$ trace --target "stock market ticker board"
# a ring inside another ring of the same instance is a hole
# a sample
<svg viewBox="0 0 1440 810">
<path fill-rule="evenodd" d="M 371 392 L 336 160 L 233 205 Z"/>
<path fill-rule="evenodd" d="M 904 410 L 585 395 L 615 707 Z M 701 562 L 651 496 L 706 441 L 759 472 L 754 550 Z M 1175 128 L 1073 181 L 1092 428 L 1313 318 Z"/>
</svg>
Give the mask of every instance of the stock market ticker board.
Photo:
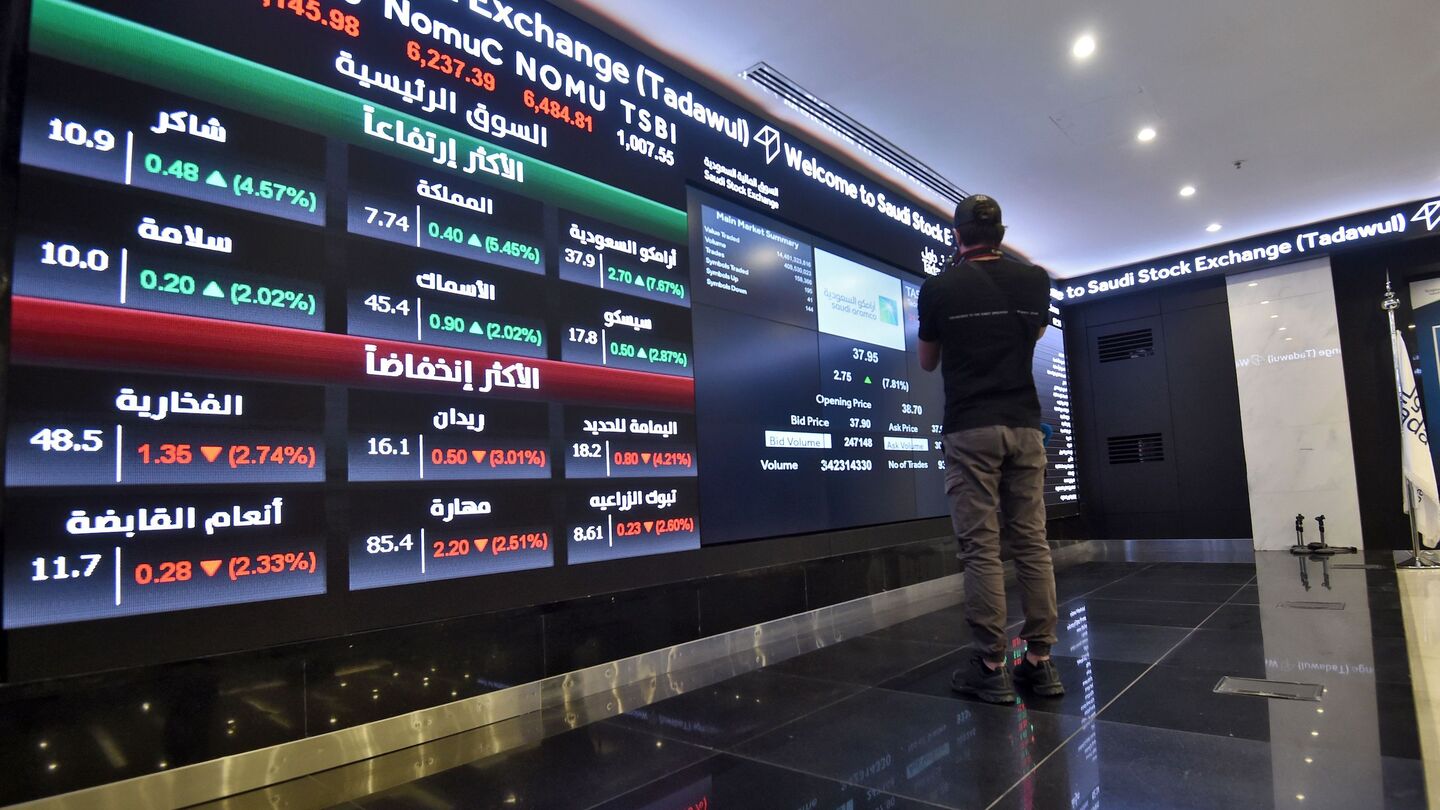
<svg viewBox="0 0 1440 810">
<path fill-rule="evenodd" d="M 227 0 L 204 3 L 32 0 L 20 133 L 5 461 L 3 627 L 12 629 L 377 589 L 678 552 L 726 542 L 943 515 L 940 381 L 917 368 L 914 303 L 920 282 L 953 249 L 945 218 L 647 56 L 544 3 L 441 0 Z M 1057 327 L 1036 362 L 1049 418 L 1057 428 L 1049 497 L 1057 505 L 1076 498 L 1064 354 Z"/>
</svg>

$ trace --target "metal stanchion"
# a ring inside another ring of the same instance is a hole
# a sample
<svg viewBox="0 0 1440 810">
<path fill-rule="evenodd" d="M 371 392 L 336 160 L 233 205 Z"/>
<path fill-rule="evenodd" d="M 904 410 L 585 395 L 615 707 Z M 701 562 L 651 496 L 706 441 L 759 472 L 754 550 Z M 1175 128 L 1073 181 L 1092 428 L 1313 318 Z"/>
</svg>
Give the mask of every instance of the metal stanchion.
<svg viewBox="0 0 1440 810">
<path fill-rule="evenodd" d="M 1412 555 L 1410 559 L 1397 563 L 1397 568 L 1408 569 L 1440 569 L 1440 560 L 1436 560 L 1436 553 L 1421 549 L 1415 517 L 1414 489 L 1405 473 L 1402 449 L 1401 459 L 1402 467 L 1402 478 L 1405 482 L 1406 501 L 1412 545 Z M 1393 290 L 1387 274 L 1386 293 L 1381 306 L 1387 314 L 1391 344 L 1395 384 L 1397 411 L 1402 431 L 1406 430 L 1404 409 L 1399 400 L 1399 392 L 1404 390 L 1396 343 L 1398 333 L 1396 326 L 1395 311 L 1400 305 L 1399 299 Z"/>
</svg>

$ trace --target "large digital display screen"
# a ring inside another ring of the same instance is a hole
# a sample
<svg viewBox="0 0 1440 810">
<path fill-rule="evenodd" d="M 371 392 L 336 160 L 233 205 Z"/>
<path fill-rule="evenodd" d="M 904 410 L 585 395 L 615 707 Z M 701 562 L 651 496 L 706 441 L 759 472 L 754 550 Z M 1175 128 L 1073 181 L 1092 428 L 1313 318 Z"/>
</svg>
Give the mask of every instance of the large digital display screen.
<svg viewBox="0 0 1440 810">
<path fill-rule="evenodd" d="M 211 3 L 33 0 L 23 82 L 11 265 L 11 357 L 6 379 L 3 623 L 6 630 L 358 592 L 633 559 L 720 544 L 945 515 L 940 379 L 918 369 L 915 307 L 919 286 L 953 248 L 944 217 L 611 37 L 542 2 L 422 0 L 219 0 Z M 1056 506 L 1076 498 L 1063 344 L 1055 328 L 1035 361 L 1047 415 L 1057 429 L 1047 499 Z"/>
</svg>

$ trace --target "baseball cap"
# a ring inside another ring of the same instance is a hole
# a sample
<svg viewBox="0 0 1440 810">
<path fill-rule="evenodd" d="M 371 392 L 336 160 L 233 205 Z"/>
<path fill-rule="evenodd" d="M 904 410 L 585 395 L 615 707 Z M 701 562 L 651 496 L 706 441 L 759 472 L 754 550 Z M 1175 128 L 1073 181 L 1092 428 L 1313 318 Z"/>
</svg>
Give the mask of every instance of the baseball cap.
<svg viewBox="0 0 1440 810">
<path fill-rule="evenodd" d="M 1000 204 L 991 197 L 981 194 L 976 194 L 968 197 L 958 204 L 955 211 L 954 222 L 957 227 L 973 223 L 998 225 L 1002 224 Z"/>
</svg>

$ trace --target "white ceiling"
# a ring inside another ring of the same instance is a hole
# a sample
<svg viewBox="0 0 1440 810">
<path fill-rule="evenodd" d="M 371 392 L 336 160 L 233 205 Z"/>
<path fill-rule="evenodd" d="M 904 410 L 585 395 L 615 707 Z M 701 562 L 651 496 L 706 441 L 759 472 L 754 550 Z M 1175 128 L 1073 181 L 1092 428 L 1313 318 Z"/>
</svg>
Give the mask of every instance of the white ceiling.
<svg viewBox="0 0 1440 810">
<path fill-rule="evenodd" d="M 735 75 L 762 59 L 935 168 L 967 191 L 988 193 L 1002 202 L 1012 244 L 1058 276 L 1068 277 L 1239 237 L 1436 194 L 1440 189 L 1440 3 L 1435 0 L 1127 0 L 980 2 L 945 0 L 571 0 L 560 4 L 632 31 L 679 61 L 732 84 L 786 121 L 794 115 Z M 1100 50 L 1085 64 L 1073 62 L 1069 45 L 1084 30 L 1096 34 Z M 1148 123 L 1160 133 L 1150 145 L 1137 142 L 1135 132 Z M 1183 200 L 1177 190 L 1189 182 L 1200 192 Z M 1224 224 L 1219 234 L 1205 233 L 1210 221 Z"/>
</svg>

